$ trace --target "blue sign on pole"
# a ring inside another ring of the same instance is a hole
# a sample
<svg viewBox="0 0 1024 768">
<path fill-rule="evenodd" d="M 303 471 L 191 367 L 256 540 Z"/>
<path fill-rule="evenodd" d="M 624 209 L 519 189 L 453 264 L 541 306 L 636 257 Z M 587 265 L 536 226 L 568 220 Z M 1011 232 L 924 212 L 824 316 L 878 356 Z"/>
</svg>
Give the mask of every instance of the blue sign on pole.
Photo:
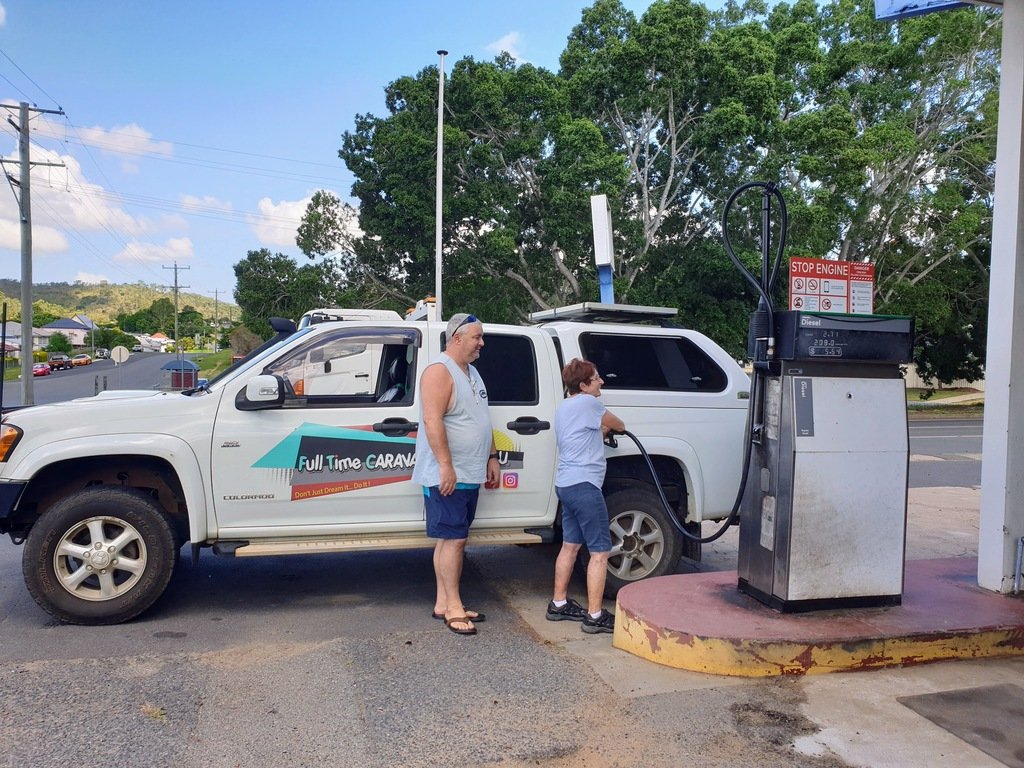
<svg viewBox="0 0 1024 768">
<path fill-rule="evenodd" d="M 960 2 L 956 0 L 875 0 L 875 20 L 895 20 L 942 10 L 946 10 L 969 7 L 969 3 Z"/>
</svg>

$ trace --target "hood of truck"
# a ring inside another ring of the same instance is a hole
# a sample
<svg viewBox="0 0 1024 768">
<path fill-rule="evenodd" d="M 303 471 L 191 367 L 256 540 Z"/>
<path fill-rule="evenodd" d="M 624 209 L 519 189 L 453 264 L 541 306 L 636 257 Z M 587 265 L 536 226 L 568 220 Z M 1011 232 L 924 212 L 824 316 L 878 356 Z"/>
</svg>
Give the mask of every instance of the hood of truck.
<svg viewBox="0 0 1024 768">
<path fill-rule="evenodd" d="M 48 431 L 50 440 L 72 436 L 154 431 L 176 434 L 188 428 L 197 419 L 209 428 L 219 397 L 206 393 L 195 396 L 186 396 L 177 391 L 139 390 L 109 390 L 93 396 L 21 408 L 7 413 L 5 420 L 22 428 L 27 438 Z"/>
</svg>

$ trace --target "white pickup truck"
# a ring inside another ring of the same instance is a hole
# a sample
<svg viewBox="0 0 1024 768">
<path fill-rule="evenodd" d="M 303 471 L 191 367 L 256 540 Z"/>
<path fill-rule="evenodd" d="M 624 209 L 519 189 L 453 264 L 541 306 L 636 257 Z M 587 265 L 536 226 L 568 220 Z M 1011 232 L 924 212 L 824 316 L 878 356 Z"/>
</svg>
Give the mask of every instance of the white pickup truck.
<svg viewBox="0 0 1024 768">
<path fill-rule="evenodd" d="M 110 624 L 132 619 L 158 599 L 172 577 L 181 547 L 189 541 L 194 558 L 206 546 L 217 554 L 238 557 L 433 546 L 425 536 L 421 489 L 411 482 L 419 408 L 417 384 L 424 367 L 441 353 L 444 323 L 386 318 L 321 322 L 297 330 L 198 389 L 183 391 L 107 391 L 93 397 L 8 411 L 0 424 L 0 532 L 25 545 L 22 568 L 28 589 L 43 608 L 65 623 Z M 539 313 L 534 326 L 485 325 L 485 346 L 476 365 L 487 386 L 501 473 L 500 487 L 483 489 L 470 546 L 554 541 L 558 530 L 558 504 L 552 485 L 556 450 L 552 419 L 563 392 L 559 373 L 563 362 L 576 356 L 595 361 L 604 379 L 603 400 L 640 440 L 653 460 L 666 495 L 690 527 L 729 514 L 740 480 L 749 379 L 735 361 L 707 337 L 666 323 L 673 311 L 615 305 L 582 305 Z M 700 556 L 666 516 L 646 464 L 633 444 L 622 438 L 609 449 L 606 485 L 613 548 L 609 564 L 609 591 L 637 579 L 673 572 L 681 555 Z"/>
</svg>

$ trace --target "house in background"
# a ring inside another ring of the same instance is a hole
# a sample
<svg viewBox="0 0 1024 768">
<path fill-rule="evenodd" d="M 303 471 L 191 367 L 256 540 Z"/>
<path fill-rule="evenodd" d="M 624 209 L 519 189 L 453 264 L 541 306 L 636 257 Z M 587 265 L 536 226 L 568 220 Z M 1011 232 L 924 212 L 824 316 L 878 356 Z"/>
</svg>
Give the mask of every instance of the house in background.
<svg viewBox="0 0 1024 768">
<path fill-rule="evenodd" d="M 22 328 L 20 321 L 8 321 L 4 329 L 5 331 L 4 335 L 9 348 L 12 346 L 19 350 L 24 346 L 22 342 L 21 333 Z M 41 332 L 40 329 L 33 328 L 31 348 L 34 350 L 42 349 L 46 344 L 48 340 L 48 335 Z"/>
<path fill-rule="evenodd" d="M 41 327 L 39 331 L 45 335 L 48 343 L 49 337 L 58 332 L 64 334 L 69 340 L 73 347 L 86 347 L 89 343 L 89 335 L 95 326 L 91 322 L 87 325 L 74 319 L 58 319 Z"/>
</svg>

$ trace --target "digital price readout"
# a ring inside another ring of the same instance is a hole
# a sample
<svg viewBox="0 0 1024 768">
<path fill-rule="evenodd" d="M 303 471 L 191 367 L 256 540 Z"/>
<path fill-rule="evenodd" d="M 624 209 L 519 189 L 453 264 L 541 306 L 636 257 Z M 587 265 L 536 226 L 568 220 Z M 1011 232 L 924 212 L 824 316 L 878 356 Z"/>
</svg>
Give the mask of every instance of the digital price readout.
<svg viewBox="0 0 1024 768">
<path fill-rule="evenodd" d="M 903 363 L 911 362 L 914 332 L 913 318 L 898 316 L 848 315 L 816 313 L 797 311 L 784 311 L 775 313 L 776 358 L 784 360 L 833 360 L 837 361 Z"/>
</svg>

